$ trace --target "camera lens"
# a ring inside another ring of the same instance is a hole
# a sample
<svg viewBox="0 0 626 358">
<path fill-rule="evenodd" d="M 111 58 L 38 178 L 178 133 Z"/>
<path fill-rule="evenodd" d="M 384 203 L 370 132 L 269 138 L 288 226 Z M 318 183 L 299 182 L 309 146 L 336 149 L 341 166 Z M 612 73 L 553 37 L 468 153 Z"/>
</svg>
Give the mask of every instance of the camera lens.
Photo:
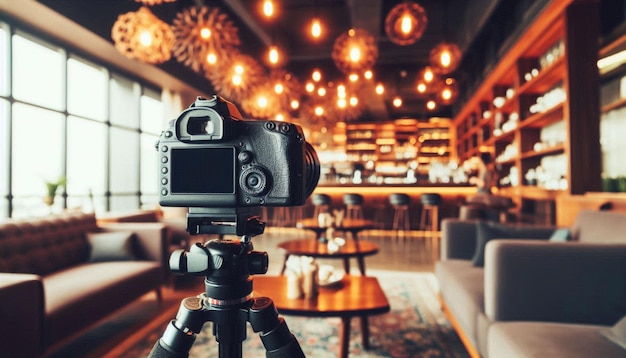
<svg viewBox="0 0 626 358">
<path fill-rule="evenodd" d="M 241 175 L 240 180 L 240 185 L 243 190 L 249 195 L 259 195 L 263 194 L 266 190 L 268 186 L 268 178 L 265 172 L 262 168 L 258 167 L 251 167 L 243 171 Z"/>
<path fill-rule="evenodd" d="M 305 180 L 306 188 L 306 197 L 310 196 L 316 187 L 318 183 L 320 175 L 320 163 L 316 152 L 311 143 L 305 142 L 305 159 L 306 181 Z"/>
</svg>

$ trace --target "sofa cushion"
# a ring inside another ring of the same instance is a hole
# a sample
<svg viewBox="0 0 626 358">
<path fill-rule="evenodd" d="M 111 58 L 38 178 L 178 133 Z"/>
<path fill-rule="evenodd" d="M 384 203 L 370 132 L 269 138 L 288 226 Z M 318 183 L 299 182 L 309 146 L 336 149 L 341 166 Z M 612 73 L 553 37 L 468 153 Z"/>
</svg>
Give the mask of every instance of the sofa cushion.
<svg viewBox="0 0 626 358">
<path fill-rule="evenodd" d="M 484 312 L 484 269 L 472 265 L 471 261 L 467 260 L 446 260 L 444 261 L 438 261 L 435 265 L 435 272 L 440 288 L 440 293 L 444 300 L 447 307 L 455 318 L 463 331 L 472 342 L 473 347 L 478 347 L 477 335 L 477 317 Z"/>
<path fill-rule="evenodd" d="M 134 242 L 135 237 L 132 232 L 116 231 L 114 232 L 96 232 L 87 233 L 87 238 L 90 248 L 90 253 L 89 262 L 115 261 L 124 261 L 136 259 L 134 253 Z"/>
<path fill-rule="evenodd" d="M 624 234 L 626 231 L 626 215 L 622 212 L 594 211 L 590 210 L 584 210 L 580 212 L 572 229 L 572 240 L 584 242 L 626 242 L 626 237 Z"/>
<path fill-rule="evenodd" d="M 158 286 L 162 280 L 162 269 L 159 262 L 151 261 L 118 261 L 116 262 L 84 263 L 43 277 L 46 318 L 45 327 L 46 345 L 52 344 L 85 327 L 102 318 Z"/>
<path fill-rule="evenodd" d="M 484 253 L 486 245 L 490 240 L 497 239 L 548 239 L 555 229 L 542 227 L 516 226 L 496 223 L 483 221 L 479 221 L 476 226 L 477 234 L 477 241 L 476 250 L 472 259 L 473 266 L 482 267 L 484 264 Z"/>
<path fill-rule="evenodd" d="M 626 350 L 604 338 L 598 332 L 606 326 L 572 324 L 537 322 L 512 322 L 495 322 L 490 325 L 488 332 L 488 357 L 505 357 L 509 358 L 522 357 L 560 357 L 577 358 L 598 357 L 609 358 L 626 357 Z"/>
</svg>

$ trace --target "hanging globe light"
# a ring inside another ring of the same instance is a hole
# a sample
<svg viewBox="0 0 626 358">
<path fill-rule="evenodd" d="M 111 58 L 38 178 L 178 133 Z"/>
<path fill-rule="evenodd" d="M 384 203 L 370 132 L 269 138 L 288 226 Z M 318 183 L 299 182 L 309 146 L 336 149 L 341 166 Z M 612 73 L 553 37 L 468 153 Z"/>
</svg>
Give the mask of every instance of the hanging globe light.
<svg viewBox="0 0 626 358">
<path fill-rule="evenodd" d="M 431 50 L 429 58 L 431 66 L 435 72 L 442 75 L 449 74 L 455 71 L 460 64 L 461 58 L 461 52 L 459 48 L 456 44 L 449 42 L 442 42 Z"/>
<path fill-rule="evenodd" d="M 351 73 L 362 72 L 373 67 L 378 57 L 378 48 L 374 37 L 367 31 L 363 29 L 350 29 L 348 32 L 344 33 L 337 38 L 334 43 L 331 55 L 338 69 L 345 73 Z"/>
<path fill-rule="evenodd" d="M 119 15 L 111 30 L 111 36 L 114 42 L 115 48 L 121 53 L 129 58 L 153 64 L 163 63 L 171 58 L 171 48 L 174 42 L 174 36 L 169 26 L 158 18 L 147 7 L 143 6 L 137 11 Z"/>
<path fill-rule="evenodd" d="M 452 78 L 446 78 L 443 82 L 441 87 L 437 93 L 437 102 L 441 104 L 448 105 L 454 103 L 458 96 L 459 92 L 458 87 L 458 83 Z"/>
<path fill-rule="evenodd" d="M 385 19 L 385 31 L 390 40 L 397 45 L 406 46 L 414 43 L 421 38 L 427 25 L 428 20 L 425 9 L 416 3 L 408 1 L 404 1 L 391 9 Z"/>
</svg>

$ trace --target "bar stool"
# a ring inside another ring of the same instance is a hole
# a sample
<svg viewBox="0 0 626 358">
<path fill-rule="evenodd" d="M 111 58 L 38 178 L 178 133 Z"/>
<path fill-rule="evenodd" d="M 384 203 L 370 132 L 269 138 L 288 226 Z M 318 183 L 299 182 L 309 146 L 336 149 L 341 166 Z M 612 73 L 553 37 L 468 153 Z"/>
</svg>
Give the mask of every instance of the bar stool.
<svg viewBox="0 0 626 358">
<path fill-rule="evenodd" d="M 442 200 L 440 194 L 432 193 L 425 193 L 421 195 L 422 209 L 420 223 L 420 229 L 426 233 L 427 231 L 431 236 L 438 231 L 438 210 Z"/>
<path fill-rule="evenodd" d="M 394 214 L 392 228 L 394 230 L 397 232 L 401 230 L 406 231 L 410 230 L 410 222 L 409 209 L 410 199 L 409 195 L 402 193 L 394 193 L 389 195 L 389 203 L 393 206 L 394 210 Z"/>
<path fill-rule="evenodd" d="M 359 194 L 351 193 L 349 194 L 343 194 L 343 201 L 346 207 L 346 212 L 344 217 L 348 219 L 364 219 L 363 212 L 363 196 Z"/>
<path fill-rule="evenodd" d="M 314 193 L 312 196 L 312 202 L 314 206 L 314 211 L 313 218 L 318 218 L 320 213 L 326 213 L 330 211 L 331 197 L 326 194 Z"/>
</svg>

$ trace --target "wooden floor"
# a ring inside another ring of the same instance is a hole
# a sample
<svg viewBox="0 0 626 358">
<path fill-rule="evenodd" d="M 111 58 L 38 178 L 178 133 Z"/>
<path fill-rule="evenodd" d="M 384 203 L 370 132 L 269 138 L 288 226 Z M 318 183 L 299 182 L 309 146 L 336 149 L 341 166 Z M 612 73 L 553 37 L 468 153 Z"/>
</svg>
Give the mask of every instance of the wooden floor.
<svg viewBox="0 0 626 358">
<path fill-rule="evenodd" d="M 170 314 L 174 318 L 181 299 L 198 294 L 203 290 L 203 277 L 184 277 L 183 282 L 175 289 L 165 288 L 163 293 L 165 304 L 160 307 L 156 304 L 154 293 L 150 293 L 91 328 L 46 356 L 47 358 L 98 357 L 114 357 L 117 352 L 123 351 L 123 342 L 134 336 L 141 337 L 144 331 L 149 331 L 154 318 L 165 313 Z M 359 235 L 359 239 L 372 241 L 380 247 L 379 253 L 365 258 L 366 269 L 424 272 L 433 272 L 433 264 L 431 239 L 425 239 L 423 233 L 416 231 L 407 232 L 399 238 L 392 231 L 373 230 L 366 231 Z M 282 266 L 284 255 L 277 247 L 279 242 L 300 238 L 314 238 L 314 234 L 300 229 L 290 228 L 277 228 L 267 227 L 265 234 L 253 238 L 254 250 L 267 252 L 269 257 L 268 275 L 278 275 Z M 319 262 L 332 265 L 338 269 L 343 269 L 341 260 L 326 259 Z M 356 262 L 353 258 L 351 262 L 351 270 L 358 274 Z"/>
</svg>

